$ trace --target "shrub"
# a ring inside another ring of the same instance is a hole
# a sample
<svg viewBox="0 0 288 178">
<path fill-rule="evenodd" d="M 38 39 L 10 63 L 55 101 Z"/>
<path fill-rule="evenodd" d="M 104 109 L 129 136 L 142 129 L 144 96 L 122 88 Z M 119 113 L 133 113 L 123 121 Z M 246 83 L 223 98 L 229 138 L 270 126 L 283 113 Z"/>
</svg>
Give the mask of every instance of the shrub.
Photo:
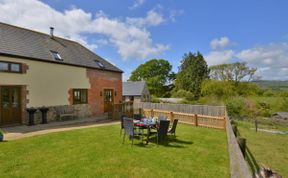
<svg viewBox="0 0 288 178">
<path fill-rule="evenodd" d="M 284 97 L 288 97 L 288 91 L 281 91 L 279 94 L 279 96 Z"/>
<path fill-rule="evenodd" d="M 283 100 L 280 107 L 281 111 L 288 111 L 288 98 L 287 97 L 283 97 Z"/>
<path fill-rule="evenodd" d="M 223 81 L 211 80 L 207 80 L 202 83 L 202 91 L 201 91 L 202 96 L 215 96 L 219 98 L 227 98 L 233 96 L 237 95 L 236 94 L 233 83 L 228 81 Z"/>
<path fill-rule="evenodd" d="M 225 102 L 227 109 L 228 115 L 233 118 L 240 118 L 245 112 L 245 103 L 244 98 L 240 97 L 232 97 L 228 99 Z"/>
<path fill-rule="evenodd" d="M 0 128 L 0 142 L 3 141 L 4 135 L 4 134 Z"/>
<path fill-rule="evenodd" d="M 258 115 L 261 116 L 266 117 L 270 117 L 271 115 L 271 108 L 270 104 L 264 101 L 259 102 L 258 103 L 257 102 L 259 111 Z"/>
<path fill-rule="evenodd" d="M 222 105 L 224 105 L 223 101 L 217 97 L 215 96 L 206 96 L 202 97 L 197 101 L 202 104 L 213 105 L 217 106 Z"/>
<path fill-rule="evenodd" d="M 192 92 L 183 90 L 179 90 L 175 92 L 174 90 L 173 97 L 175 97 L 184 98 L 188 100 L 189 101 L 195 100 L 194 99 L 195 96 Z"/>
<path fill-rule="evenodd" d="M 261 89 L 255 84 L 247 82 L 240 82 L 235 89 L 238 94 L 242 96 L 244 96 L 263 95 L 263 92 L 265 92 Z"/>
<path fill-rule="evenodd" d="M 263 94 L 263 96 L 268 97 L 274 96 L 274 94 L 272 90 L 266 90 Z"/>
<path fill-rule="evenodd" d="M 154 103 L 160 103 L 160 101 L 156 96 L 152 95 L 151 98 L 151 102 Z"/>
</svg>

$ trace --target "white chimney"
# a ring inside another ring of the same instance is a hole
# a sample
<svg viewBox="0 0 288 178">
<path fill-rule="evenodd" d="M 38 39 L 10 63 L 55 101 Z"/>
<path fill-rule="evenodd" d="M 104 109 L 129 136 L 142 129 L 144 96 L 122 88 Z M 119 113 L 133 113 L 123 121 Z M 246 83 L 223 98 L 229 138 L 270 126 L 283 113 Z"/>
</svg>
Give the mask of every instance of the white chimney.
<svg viewBox="0 0 288 178">
<path fill-rule="evenodd" d="M 54 36 L 53 32 L 54 34 L 54 27 L 50 27 L 50 35 L 52 39 Z"/>
</svg>

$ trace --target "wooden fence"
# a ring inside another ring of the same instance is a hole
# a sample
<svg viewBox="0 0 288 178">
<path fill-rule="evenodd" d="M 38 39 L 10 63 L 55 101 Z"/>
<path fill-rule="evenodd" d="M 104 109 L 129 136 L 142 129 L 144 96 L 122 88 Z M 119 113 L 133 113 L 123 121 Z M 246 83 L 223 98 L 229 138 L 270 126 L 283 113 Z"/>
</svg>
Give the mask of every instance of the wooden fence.
<svg viewBox="0 0 288 178">
<path fill-rule="evenodd" d="M 228 114 L 226 114 L 226 120 L 227 118 L 226 126 L 226 130 L 228 145 L 228 149 L 230 161 L 230 177 L 233 178 L 251 178 L 253 177 L 249 169 L 247 162 L 246 162 L 242 152 L 239 145 L 236 137 L 232 128 Z"/>
<path fill-rule="evenodd" d="M 138 108 L 155 109 L 169 111 L 175 112 L 188 113 L 201 115 L 212 116 L 216 116 L 225 117 L 226 107 L 224 106 L 217 106 L 199 105 L 179 104 L 158 103 L 143 102 L 139 102 L 141 103 L 134 103 L 133 105 L 135 113 L 136 112 L 140 109 Z"/>
<path fill-rule="evenodd" d="M 126 103 L 115 104 L 113 105 L 113 109 L 111 113 L 111 116 L 108 118 L 111 118 L 115 120 L 119 120 L 121 115 L 125 115 L 129 117 L 133 117 L 134 110 L 133 107 L 133 102 L 124 102 Z"/>
<path fill-rule="evenodd" d="M 140 110 L 141 113 L 147 117 L 153 117 L 166 116 L 171 122 L 175 119 L 177 119 L 181 122 L 192 124 L 192 125 L 197 126 L 212 128 L 223 129 L 225 130 L 226 126 L 226 122 L 225 117 L 214 116 L 210 116 L 197 114 L 188 113 L 178 112 L 169 111 L 156 109 L 150 109 L 144 108 L 142 111 Z"/>
<path fill-rule="evenodd" d="M 148 117 L 152 117 L 154 116 L 159 117 L 160 115 L 167 116 L 172 122 L 174 119 L 178 119 L 181 122 L 192 124 L 196 126 L 207 127 L 211 128 L 224 129 L 226 128 L 225 123 L 226 122 L 225 118 L 225 114 L 226 110 L 225 106 L 218 106 L 196 105 L 177 104 L 157 103 L 146 103 L 148 102 L 136 103 L 127 102 L 123 103 L 114 105 L 112 113 L 111 118 L 116 120 L 120 119 L 121 113 L 129 117 L 133 117 L 133 114 L 140 113 Z"/>
</svg>

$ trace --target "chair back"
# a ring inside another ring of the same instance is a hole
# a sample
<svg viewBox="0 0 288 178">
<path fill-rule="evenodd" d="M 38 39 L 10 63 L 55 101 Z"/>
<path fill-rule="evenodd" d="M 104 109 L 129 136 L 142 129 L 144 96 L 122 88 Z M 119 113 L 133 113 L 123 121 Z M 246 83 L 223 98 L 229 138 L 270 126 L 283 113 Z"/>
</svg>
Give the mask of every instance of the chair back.
<svg viewBox="0 0 288 178">
<path fill-rule="evenodd" d="M 170 133 L 175 133 L 178 121 L 178 119 L 174 119 L 172 127 L 170 131 Z"/>
<path fill-rule="evenodd" d="M 161 121 L 162 120 L 167 120 L 167 116 L 161 115 L 157 118 Z"/>
<path fill-rule="evenodd" d="M 166 136 L 167 134 L 170 122 L 171 121 L 165 120 L 160 120 L 160 123 L 158 131 L 158 136 Z"/>
<path fill-rule="evenodd" d="M 121 129 L 124 129 L 124 124 L 123 126 L 124 118 L 124 117 L 128 117 L 125 115 L 121 115 L 120 119 L 121 123 Z"/>
<path fill-rule="evenodd" d="M 123 117 L 123 124 L 125 133 L 130 136 L 133 136 L 134 132 L 134 126 L 133 119 L 131 118 Z"/>
<path fill-rule="evenodd" d="M 133 114 L 133 119 L 137 120 L 141 120 L 142 116 L 141 114 Z"/>
</svg>

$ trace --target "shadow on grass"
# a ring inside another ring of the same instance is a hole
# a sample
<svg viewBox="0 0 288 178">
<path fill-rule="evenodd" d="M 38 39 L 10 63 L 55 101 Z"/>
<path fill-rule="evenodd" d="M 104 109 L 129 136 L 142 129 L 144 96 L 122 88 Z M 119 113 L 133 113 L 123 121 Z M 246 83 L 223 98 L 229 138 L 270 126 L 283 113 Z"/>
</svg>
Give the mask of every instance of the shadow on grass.
<svg viewBox="0 0 288 178">
<path fill-rule="evenodd" d="M 185 145 L 190 145 L 194 143 L 191 141 L 189 141 L 181 140 L 173 136 L 167 136 L 167 137 L 161 140 L 159 140 L 158 146 L 163 146 L 173 148 L 185 148 L 184 144 Z M 143 140 L 143 142 L 135 142 L 134 140 L 134 145 L 136 146 L 149 148 L 148 147 L 149 144 L 157 145 L 157 139 L 156 137 L 153 137 L 149 138 L 148 144 L 146 140 Z M 141 141 L 141 137 L 140 140 Z M 136 140 L 138 140 L 137 138 Z"/>
<path fill-rule="evenodd" d="M 259 165 L 252 153 L 248 147 L 246 147 L 246 158 L 245 158 L 248 163 L 249 166 L 251 171 L 252 171 L 253 175 L 259 171 Z"/>
</svg>

